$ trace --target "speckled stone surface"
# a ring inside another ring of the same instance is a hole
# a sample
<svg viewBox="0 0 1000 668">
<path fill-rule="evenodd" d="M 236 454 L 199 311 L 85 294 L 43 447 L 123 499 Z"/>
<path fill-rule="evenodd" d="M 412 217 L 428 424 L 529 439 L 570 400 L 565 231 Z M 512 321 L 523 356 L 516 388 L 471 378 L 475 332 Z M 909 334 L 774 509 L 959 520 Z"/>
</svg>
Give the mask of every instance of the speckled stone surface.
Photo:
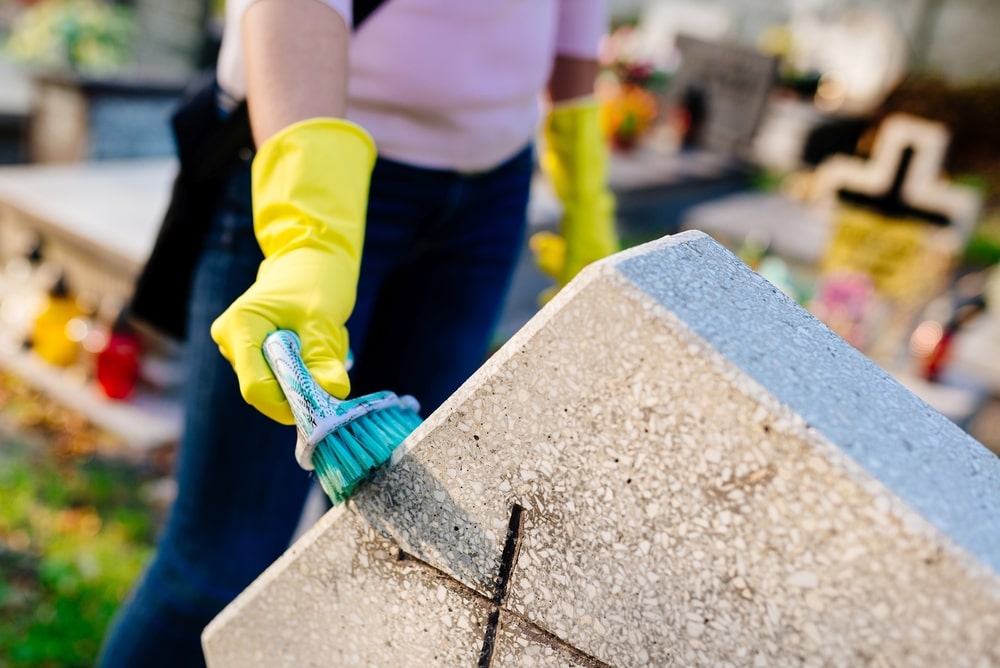
<svg viewBox="0 0 1000 668">
<path fill-rule="evenodd" d="M 400 556 L 398 547 L 375 534 L 357 515 L 337 509 L 330 512 L 242 595 L 238 605 L 225 609 L 206 631 L 205 656 L 210 666 L 294 666 L 473 665 L 478 657 L 489 610 L 488 602 L 472 595 L 449 578 L 426 565 Z"/>
<path fill-rule="evenodd" d="M 1000 665 L 1000 460 L 903 389 L 707 236 L 693 231 L 634 249 L 589 268 L 528 324 L 410 438 L 389 467 L 342 509 L 334 510 L 217 619 L 204 636 L 212 667 L 254 665 L 253 657 L 268 656 L 267 665 L 388 665 L 405 655 L 408 665 L 474 665 L 492 628 L 491 665 L 750 665 L 883 665 Z"/>
</svg>

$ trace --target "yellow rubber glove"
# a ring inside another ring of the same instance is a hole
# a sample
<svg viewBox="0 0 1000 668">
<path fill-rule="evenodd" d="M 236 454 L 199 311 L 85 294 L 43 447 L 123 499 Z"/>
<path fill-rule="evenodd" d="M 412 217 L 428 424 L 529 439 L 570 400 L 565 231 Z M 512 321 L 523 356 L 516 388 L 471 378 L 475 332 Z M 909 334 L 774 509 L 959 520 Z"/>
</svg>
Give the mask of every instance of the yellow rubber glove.
<svg viewBox="0 0 1000 668">
<path fill-rule="evenodd" d="M 543 129 L 544 146 L 540 161 L 542 170 L 550 180 L 564 210 L 560 228 L 561 235 L 544 232 L 534 234 L 529 244 L 535 254 L 537 267 L 557 282 L 557 289 L 570 281 L 584 266 L 620 250 L 620 244 L 614 224 L 614 200 L 607 184 L 607 148 L 600 128 L 598 116 L 599 105 L 593 98 L 552 107 L 546 119 Z M 543 301 L 551 296 L 552 292 L 543 294 Z"/>
<path fill-rule="evenodd" d="M 344 326 L 355 304 L 369 186 L 376 153 L 374 140 L 360 126 L 338 119 L 315 119 L 293 124 L 262 144 L 252 164 L 252 192 L 255 235 L 265 256 L 254 284 L 212 324 L 211 334 L 223 355 L 234 367 L 244 399 L 264 414 L 281 423 L 294 424 L 293 416 L 261 350 L 263 339 L 277 329 L 291 329 L 301 337 L 303 361 L 320 386 L 334 396 L 344 398 L 351 387 L 343 364 L 348 350 L 348 335 Z"/>
</svg>

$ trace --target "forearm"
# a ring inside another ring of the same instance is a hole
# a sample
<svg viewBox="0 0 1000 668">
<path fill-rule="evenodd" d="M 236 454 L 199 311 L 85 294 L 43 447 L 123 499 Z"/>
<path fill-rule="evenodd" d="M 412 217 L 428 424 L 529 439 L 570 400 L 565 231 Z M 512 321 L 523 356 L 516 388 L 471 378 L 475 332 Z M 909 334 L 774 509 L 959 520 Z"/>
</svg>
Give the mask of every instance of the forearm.
<svg viewBox="0 0 1000 668">
<path fill-rule="evenodd" d="M 554 104 L 593 95 L 598 70 L 597 61 L 593 59 L 562 56 L 557 56 L 547 86 L 547 93 L 550 103 Z"/>
<path fill-rule="evenodd" d="M 255 282 L 212 323 L 211 335 L 236 372 L 243 398 L 267 416 L 286 424 L 295 422 L 286 400 L 260 350 L 266 337 L 277 329 L 291 329 L 300 337 L 303 361 L 318 384 L 335 397 L 345 397 L 351 386 L 343 364 L 348 348 L 346 323 L 354 304 L 362 250 L 369 182 L 376 155 L 375 143 L 364 129 L 343 119 L 346 97 L 349 31 L 339 12 L 316 0 L 256 0 L 243 14 L 247 94 L 251 124 L 257 147 L 251 174 L 254 234 L 266 259 L 259 266 Z"/>
<path fill-rule="evenodd" d="M 257 0 L 246 10 L 243 21 L 247 83 L 247 98 L 255 142 L 259 146 L 280 130 L 296 122 L 318 117 L 343 117 L 346 107 L 349 28 L 339 13 L 315 0 Z"/>
<path fill-rule="evenodd" d="M 613 220 L 613 198 L 607 186 L 607 151 L 600 128 L 597 103 L 593 96 L 597 65 L 594 59 L 559 56 L 556 61 L 547 89 L 551 107 L 543 125 L 543 148 L 539 162 L 563 205 L 560 235 L 543 232 L 532 236 L 531 245 L 540 268 L 562 285 L 568 282 L 583 266 L 617 251 L 619 246 Z M 541 298 L 545 302 L 554 291 L 548 290 Z"/>
</svg>

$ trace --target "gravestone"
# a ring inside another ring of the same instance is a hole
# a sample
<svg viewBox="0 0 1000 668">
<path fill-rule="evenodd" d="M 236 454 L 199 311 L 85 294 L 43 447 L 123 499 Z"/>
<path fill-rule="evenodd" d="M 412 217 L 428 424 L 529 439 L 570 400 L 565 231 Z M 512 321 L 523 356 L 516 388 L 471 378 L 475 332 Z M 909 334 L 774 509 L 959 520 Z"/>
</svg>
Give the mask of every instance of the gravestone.
<svg viewBox="0 0 1000 668">
<path fill-rule="evenodd" d="M 832 156 L 817 168 L 813 187 L 817 196 L 829 196 L 844 190 L 883 199 L 895 187 L 899 201 L 896 206 L 905 206 L 908 210 L 936 214 L 963 240 L 971 234 L 979 215 L 982 203 L 980 195 L 972 188 L 952 182 L 945 177 L 944 165 L 951 138 L 948 127 L 943 123 L 897 112 L 886 118 L 879 127 L 869 158 L 841 155 Z M 899 174 L 904 154 L 909 150 L 911 154 L 905 173 Z M 902 176 L 901 184 L 893 182 Z"/>
<path fill-rule="evenodd" d="M 210 3 L 205 0 L 172 0 L 168 2 L 137 0 L 133 4 L 135 27 L 129 66 L 117 74 L 97 77 L 61 72 L 43 73 L 36 77 L 34 83 L 36 101 L 27 141 L 32 162 L 56 163 L 174 156 L 175 147 L 170 125 L 170 117 L 182 93 L 196 77 L 206 55 Z"/>
<path fill-rule="evenodd" d="M 87 161 L 166 157 L 172 156 L 175 151 L 169 118 L 186 84 L 186 78 L 159 78 L 130 75 L 104 79 L 97 79 L 62 73 L 51 73 L 36 77 L 37 104 L 30 127 L 29 142 L 32 161 L 42 163 L 69 163 Z"/>
<path fill-rule="evenodd" d="M 776 58 L 753 49 L 727 43 L 702 40 L 688 35 L 678 35 L 677 46 L 681 55 L 681 66 L 670 82 L 668 97 L 676 103 L 690 104 L 692 98 L 696 100 L 704 119 L 697 147 L 725 154 L 745 157 L 749 151 L 765 110 L 773 84 L 776 80 L 778 63 Z"/>
<path fill-rule="evenodd" d="M 349 502 L 330 511 L 206 628 L 203 643 L 210 666 L 411 665 L 455 666 L 842 665 L 988 665 L 1000 663 L 1000 460 L 905 389 L 705 234 L 689 232 L 632 249 L 587 268 L 499 351 L 406 441 L 387 467 Z"/>
<path fill-rule="evenodd" d="M 950 138 L 946 125 L 906 114 L 892 114 L 880 125 L 870 158 L 837 155 L 830 158 L 815 171 L 815 194 L 837 199 L 830 238 L 821 261 L 820 283 L 812 309 L 822 320 L 885 367 L 894 366 L 915 321 L 930 301 L 945 291 L 956 261 L 977 223 L 982 197 L 972 188 L 945 179 L 943 165 Z"/>
</svg>

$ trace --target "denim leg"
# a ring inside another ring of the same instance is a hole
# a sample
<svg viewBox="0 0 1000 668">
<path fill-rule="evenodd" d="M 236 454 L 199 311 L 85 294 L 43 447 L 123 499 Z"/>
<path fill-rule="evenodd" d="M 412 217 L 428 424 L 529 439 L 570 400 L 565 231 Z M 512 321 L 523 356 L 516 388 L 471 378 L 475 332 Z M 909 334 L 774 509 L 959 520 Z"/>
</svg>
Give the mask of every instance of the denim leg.
<svg viewBox="0 0 1000 668">
<path fill-rule="evenodd" d="M 503 165 L 485 174 L 469 175 L 422 170 L 382 161 L 376 165 L 370 198 L 358 304 L 348 326 L 357 363 L 351 373 L 353 395 L 387 389 L 416 396 L 425 416 L 432 412 L 483 363 L 502 308 L 522 245 L 533 164 L 530 148 Z"/>
<path fill-rule="evenodd" d="M 183 667 L 204 665 L 199 636 L 205 625 L 287 548 L 310 484 L 309 476 L 294 462 L 295 429 L 274 423 L 246 404 L 240 396 L 236 376 L 209 336 L 210 323 L 253 282 L 261 257 L 250 227 L 249 192 L 248 175 L 240 173 L 229 192 L 239 201 L 245 189 L 246 202 L 227 200 L 217 218 L 195 276 L 190 315 L 185 400 L 185 428 L 177 463 L 178 495 L 150 566 L 117 618 L 102 651 L 101 666 Z"/>
</svg>

